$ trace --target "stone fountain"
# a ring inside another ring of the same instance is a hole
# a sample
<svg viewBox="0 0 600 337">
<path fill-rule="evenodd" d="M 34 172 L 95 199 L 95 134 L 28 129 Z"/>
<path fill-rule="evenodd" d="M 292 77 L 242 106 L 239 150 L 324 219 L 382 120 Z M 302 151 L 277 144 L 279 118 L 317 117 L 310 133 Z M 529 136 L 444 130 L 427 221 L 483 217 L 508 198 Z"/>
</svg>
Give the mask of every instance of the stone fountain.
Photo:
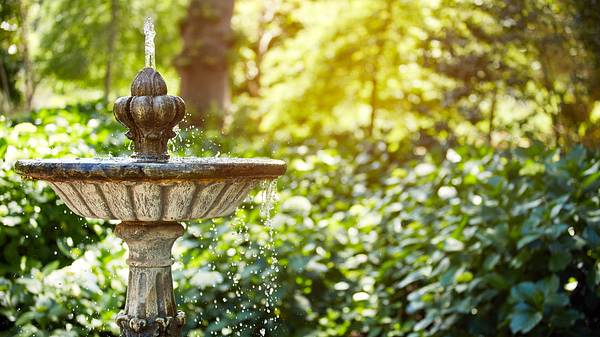
<svg viewBox="0 0 600 337">
<path fill-rule="evenodd" d="M 167 142 L 176 135 L 173 129 L 185 115 L 185 103 L 180 97 L 167 95 L 167 87 L 163 78 L 153 67 L 153 48 L 148 52 L 149 39 L 154 37 L 153 30 L 146 29 L 146 67 L 137 74 L 131 86 L 131 96 L 118 98 L 113 109 L 116 119 L 130 130 L 125 135 L 133 141 L 135 151 L 130 158 L 94 159 L 19 160 L 14 169 L 25 178 L 45 180 L 73 212 L 83 217 L 121 220 L 114 232 L 126 242 L 129 249 L 129 275 L 125 309 L 117 316 L 116 321 L 123 337 L 179 337 L 185 320 L 184 313 L 176 309 L 171 272 L 171 248 L 176 239 L 183 234 L 184 228 L 179 221 L 226 216 L 232 213 L 259 182 L 275 179 L 286 171 L 286 164 L 280 160 L 253 158 L 170 158 L 167 151 Z"/>
</svg>

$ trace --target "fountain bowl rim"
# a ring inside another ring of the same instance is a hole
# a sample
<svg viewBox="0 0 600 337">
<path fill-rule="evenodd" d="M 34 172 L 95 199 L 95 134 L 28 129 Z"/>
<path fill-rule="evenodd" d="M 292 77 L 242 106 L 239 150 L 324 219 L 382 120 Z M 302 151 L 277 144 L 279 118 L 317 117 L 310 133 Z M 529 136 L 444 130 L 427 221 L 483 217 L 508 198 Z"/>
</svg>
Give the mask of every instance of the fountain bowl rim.
<svg viewBox="0 0 600 337">
<path fill-rule="evenodd" d="M 165 162 L 143 162 L 128 158 L 89 158 L 45 159 L 32 159 L 18 160 L 15 165 L 15 172 L 29 179 L 57 182 L 82 181 L 132 181 L 136 182 L 149 181 L 160 181 L 165 182 L 246 179 L 275 179 L 285 173 L 287 165 L 284 161 L 267 158 L 192 157 L 194 158 L 178 158 Z"/>
</svg>

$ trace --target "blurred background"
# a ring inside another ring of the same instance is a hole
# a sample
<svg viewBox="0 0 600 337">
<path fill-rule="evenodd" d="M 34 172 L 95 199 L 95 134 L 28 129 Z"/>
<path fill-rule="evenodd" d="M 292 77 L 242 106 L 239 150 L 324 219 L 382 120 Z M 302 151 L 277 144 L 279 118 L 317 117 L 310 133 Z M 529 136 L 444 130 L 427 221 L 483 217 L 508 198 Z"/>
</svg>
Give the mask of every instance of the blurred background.
<svg viewBox="0 0 600 337">
<path fill-rule="evenodd" d="M 265 204 L 270 187 L 248 199 L 234 217 L 189 223 L 186 235 L 176 245 L 175 283 L 178 303 L 188 315 L 186 333 L 190 336 L 445 336 L 596 336 L 600 334 L 600 152 L 600 1 L 594 0 L 109 0 L 0 0 L 0 323 L 0 336 L 117 336 L 118 330 L 112 319 L 123 305 L 126 277 L 124 244 L 112 235 L 112 223 L 82 219 L 70 212 L 45 183 L 24 181 L 12 170 L 17 159 L 31 158 L 128 156 L 132 145 L 110 112 L 116 97 L 129 95 L 129 84 L 144 65 L 143 21 L 149 15 L 156 21 L 156 66 L 167 82 L 170 94 L 180 94 L 189 111 L 170 147 L 173 154 L 183 156 L 266 156 L 286 160 L 289 172 L 279 180 L 274 211 Z"/>
</svg>

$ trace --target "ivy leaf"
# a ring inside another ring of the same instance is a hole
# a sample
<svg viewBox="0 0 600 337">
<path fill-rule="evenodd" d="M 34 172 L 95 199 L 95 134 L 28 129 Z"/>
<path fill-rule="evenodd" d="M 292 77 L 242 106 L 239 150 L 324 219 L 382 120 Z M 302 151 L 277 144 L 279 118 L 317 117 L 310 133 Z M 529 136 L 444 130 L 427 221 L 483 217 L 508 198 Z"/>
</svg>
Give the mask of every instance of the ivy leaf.
<svg viewBox="0 0 600 337">
<path fill-rule="evenodd" d="M 600 245 L 600 235 L 591 227 L 586 227 L 583 231 L 583 237 L 591 247 L 596 248 Z"/>
<path fill-rule="evenodd" d="M 464 245 L 462 242 L 451 237 L 450 237 L 446 239 L 446 240 L 443 247 L 444 250 L 450 252 L 462 251 L 464 249 Z"/>
<path fill-rule="evenodd" d="M 16 325 L 21 326 L 35 319 L 35 312 L 26 312 L 19 317 L 15 323 Z"/>
<path fill-rule="evenodd" d="M 0 138 L 0 158 L 4 158 L 5 152 L 6 154 L 6 150 L 8 147 L 8 143 L 6 139 L 2 138 Z"/>
<path fill-rule="evenodd" d="M 600 178 L 600 172 L 596 172 L 590 175 L 585 178 L 581 185 L 581 189 L 585 190 L 587 188 L 594 183 Z"/>
<path fill-rule="evenodd" d="M 509 288 L 510 284 L 507 281 L 505 277 L 496 273 L 491 273 L 486 275 L 485 275 L 483 279 L 494 288 L 499 289 L 505 289 Z"/>
<path fill-rule="evenodd" d="M 513 333 L 527 333 L 530 331 L 542 320 L 543 316 L 541 313 L 534 310 L 529 306 L 525 305 L 518 305 L 515 312 L 511 315 L 510 328 Z"/>
<path fill-rule="evenodd" d="M 551 226 L 548 226 L 545 231 L 545 235 L 549 237 L 554 240 L 558 238 L 567 231 L 569 227 L 568 225 L 563 223 L 559 223 Z"/>
<path fill-rule="evenodd" d="M 533 200 L 523 204 L 520 204 L 513 208 L 512 213 L 513 216 L 519 216 L 525 214 L 526 212 L 539 206 L 543 203 L 543 198 L 539 198 L 534 200 Z"/>
<path fill-rule="evenodd" d="M 543 295 L 534 282 L 522 282 L 516 286 L 511 289 L 511 296 L 519 302 L 527 302 L 533 304 L 538 304 L 538 297 L 542 297 L 543 302 Z M 541 296 L 536 296 L 539 294 Z"/>
<path fill-rule="evenodd" d="M 517 248 L 520 249 L 527 245 L 528 244 L 540 238 L 541 237 L 541 233 L 534 232 L 526 235 L 520 239 L 517 243 Z"/>
<path fill-rule="evenodd" d="M 407 275 L 398 285 L 399 288 L 402 288 L 416 281 L 424 278 L 429 276 L 431 274 L 432 270 L 431 266 L 426 266 Z"/>
<path fill-rule="evenodd" d="M 501 256 L 498 254 L 490 254 L 492 255 L 488 255 L 484 261 L 484 266 L 485 270 L 492 270 L 497 264 L 500 260 Z"/>
<path fill-rule="evenodd" d="M 548 265 L 549 269 L 552 271 L 560 271 L 565 269 L 567 265 L 571 262 L 572 257 L 570 252 L 568 251 L 564 251 L 562 252 L 557 252 L 553 254 L 552 255 L 549 260 Z"/>
<path fill-rule="evenodd" d="M 557 217 L 565 205 L 571 195 L 567 194 L 559 198 L 554 202 L 556 203 L 553 207 L 549 216 L 553 219 Z"/>
</svg>

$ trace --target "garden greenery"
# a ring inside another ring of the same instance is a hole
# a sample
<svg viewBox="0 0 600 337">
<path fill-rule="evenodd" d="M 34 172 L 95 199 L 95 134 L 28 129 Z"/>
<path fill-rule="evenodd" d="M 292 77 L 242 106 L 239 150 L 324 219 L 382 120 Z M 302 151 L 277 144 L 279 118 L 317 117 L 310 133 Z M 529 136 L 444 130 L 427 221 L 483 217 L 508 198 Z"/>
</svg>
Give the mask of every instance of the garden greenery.
<svg viewBox="0 0 600 337">
<path fill-rule="evenodd" d="M 157 30 L 157 66 L 174 94 L 186 61 L 188 51 L 212 50 L 211 38 L 226 39 L 228 67 L 208 52 L 199 65 L 228 73 L 231 101 L 226 111 L 210 111 L 221 130 L 182 128 L 168 149 L 178 156 L 263 156 L 285 160 L 289 169 L 277 183 L 279 195 L 273 211 L 267 205 L 268 193 L 257 190 L 229 217 L 186 223 L 186 234 L 175 243 L 173 274 L 178 305 L 187 315 L 186 336 L 433 337 L 520 336 L 600 336 L 600 154 L 597 149 L 600 129 L 600 0 L 405 1 L 391 0 L 235 0 L 230 36 L 221 32 L 181 53 L 184 33 L 176 22 L 201 14 L 206 20 L 194 20 L 199 30 L 214 23 L 217 0 L 110 0 L 7 1 L 0 5 L 0 253 L 0 336 L 81 336 L 104 337 L 119 334 L 114 318 L 123 305 L 127 277 L 125 244 L 111 233 L 116 222 L 80 218 L 69 210 L 46 183 L 21 179 L 12 169 L 17 159 L 128 156 L 132 146 L 106 106 L 115 96 L 126 94 L 135 72 L 143 65 L 142 22 L 147 15 L 154 16 Z M 61 102 L 80 102 L 69 107 L 30 111 L 32 106 L 55 106 Z M 188 115 L 182 126 L 202 118 Z M 84 102 L 102 96 L 104 103 Z"/>
<path fill-rule="evenodd" d="M 243 156 L 268 155 L 288 161 L 289 171 L 279 182 L 279 200 L 269 223 L 261 202 L 261 193 L 249 198 L 235 215 L 226 218 L 188 223 L 186 235 L 176 243 L 174 274 L 178 303 L 188 316 L 186 331 L 189 336 L 407 336 L 597 336 L 600 332 L 600 287 L 600 154 L 578 146 L 562 152 L 534 142 L 527 146 L 502 150 L 485 147 L 448 146 L 443 143 L 409 152 L 410 144 L 400 146 L 374 141 L 354 141 L 322 147 L 314 144 L 263 147 L 259 142 L 235 144 Z M 113 318 L 123 305 L 126 277 L 124 244 L 111 233 L 114 223 L 82 219 L 70 212 L 45 183 L 21 179 L 13 170 L 14 161 L 21 158 L 76 156 L 85 157 L 124 154 L 128 144 L 104 107 L 92 104 L 35 112 L 25 120 L 2 120 L 0 124 L 0 154 L 3 159 L 0 174 L 0 336 L 113 336 L 119 333 Z M 208 153 L 215 147 L 227 154 L 230 145 L 204 141 L 183 149 L 191 153 Z"/>
</svg>

